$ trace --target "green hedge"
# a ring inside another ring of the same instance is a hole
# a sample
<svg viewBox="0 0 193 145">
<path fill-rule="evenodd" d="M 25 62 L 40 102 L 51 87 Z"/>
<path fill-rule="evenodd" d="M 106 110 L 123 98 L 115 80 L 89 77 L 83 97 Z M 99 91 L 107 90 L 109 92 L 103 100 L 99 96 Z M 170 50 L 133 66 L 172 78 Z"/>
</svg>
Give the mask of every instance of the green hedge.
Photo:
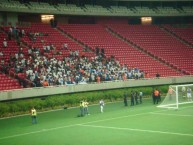
<svg viewBox="0 0 193 145">
<path fill-rule="evenodd" d="M 68 107 L 79 106 L 79 102 L 84 99 L 85 101 L 85 99 L 91 104 L 99 103 L 97 102 L 101 99 L 103 99 L 107 102 L 110 102 L 118 100 L 122 100 L 124 92 L 128 92 L 130 94 L 132 90 L 137 91 L 141 91 L 144 93 L 144 97 L 151 97 L 152 91 L 155 87 L 140 87 L 136 88 L 130 88 L 118 89 L 101 91 L 86 92 L 57 95 L 48 96 L 39 98 L 28 99 L 24 100 L 19 100 L 7 102 L 0 102 L 0 117 L 15 116 L 13 115 L 24 114 L 29 113 L 30 109 L 34 106 L 38 111 L 42 111 L 56 109 L 64 107 Z M 166 93 L 168 89 L 168 86 L 157 86 L 156 88 L 160 89 L 161 93 Z"/>
</svg>

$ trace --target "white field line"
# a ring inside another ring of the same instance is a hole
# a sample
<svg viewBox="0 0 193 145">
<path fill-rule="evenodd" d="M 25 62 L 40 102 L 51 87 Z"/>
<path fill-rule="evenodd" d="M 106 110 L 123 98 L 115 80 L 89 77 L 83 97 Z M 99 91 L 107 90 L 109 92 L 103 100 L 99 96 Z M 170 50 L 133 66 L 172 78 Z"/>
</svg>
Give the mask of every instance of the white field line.
<svg viewBox="0 0 193 145">
<path fill-rule="evenodd" d="M 130 117 L 142 115 L 148 114 L 151 112 L 145 112 L 147 113 L 142 113 L 131 115 L 122 116 L 118 117 L 105 119 L 93 121 L 87 122 L 80 124 L 78 125 L 82 125 L 87 124 L 100 122 L 112 120 L 120 119 Z"/>
<path fill-rule="evenodd" d="M 18 137 L 26 135 L 31 135 L 32 134 L 45 132 L 59 129 L 64 128 L 72 127 L 77 126 L 75 123 L 74 125 L 70 125 L 57 127 L 54 128 L 44 129 L 37 131 L 29 132 L 21 134 L 11 135 L 13 136 L 7 136 L 0 138 L 0 140 L 7 139 L 11 138 Z"/>
<path fill-rule="evenodd" d="M 175 105 L 176 106 L 178 104 L 174 103 L 173 104 L 161 105 L 161 104 L 156 107 L 160 107 L 160 108 L 162 107 L 165 108 L 163 107 L 170 108 L 169 106 Z M 187 102 L 177 103 L 180 105 L 185 104 L 189 104 L 193 103 L 193 101 L 189 102 Z M 175 107 L 170 107 L 173 108 L 177 108 Z"/>
<path fill-rule="evenodd" d="M 183 110 L 189 108 L 193 108 L 193 104 L 192 106 L 183 107 L 179 108 L 179 110 Z"/>
<path fill-rule="evenodd" d="M 173 116 L 186 117 L 193 117 L 193 115 L 182 115 L 174 114 L 160 113 L 152 112 L 151 114 L 164 115 L 169 116 Z"/>
<path fill-rule="evenodd" d="M 37 131 L 29 132 L 15 135 L 9 136 L 4 137 L 0 138 L 0 140 L 5 139 L 16 137 L 27 135 L 37 133 L 45 132 L 59 129 L 63 128 L 72 127 L 79 125 L 82 125 L 92 123 L 100 122 L 104 121 L 113 120 L 117 119 L 124 118 L 132 116 L 135 116 L 147 114 L 150 112 L 145 112 L 147 113 L 142 113 L 138 114 L 130 115 L 118 117 L 106 119 L 93 121 L 87 122 L 80 124 L 76 124 L 64 126 L 56 127 L 54 128 L 44 129 Z"/>
<path fill-rule="evenodd" d="M 175 106 L 175 108 L 173 107 L 164 107 L 166 108 L 162 107 L 161 108 L 158 104 L 158 106 L 155 106 L 161 109 L 166 109 L 166 110 L 170 109 L 173 110 L 171 109 L 175 110 L 175 109 L 179 110 L 183 110 L 189 108 L 193 108 L 193 104 L 192 106 L 182 107 L 177 109 Z M 187 104 L 187 103 L 186 102 L 186 104 Z"/>
<path fill-rule="evenodd" d="M 186 136 L 193 137 L 193 134 L 180 133 L 176 132 L 168 132 L 162 131 L 148 130 L 140 129 L 126 128 L 114 127 L 102 126 L 88 125 L 81 125 L 80 123 L 80 126 L 88 127 L 97 128 L 109 129 L 122 130 L 135 131 L 142 132 L 155 133 L 164 134 L 173 135 Z"/>
</svg>

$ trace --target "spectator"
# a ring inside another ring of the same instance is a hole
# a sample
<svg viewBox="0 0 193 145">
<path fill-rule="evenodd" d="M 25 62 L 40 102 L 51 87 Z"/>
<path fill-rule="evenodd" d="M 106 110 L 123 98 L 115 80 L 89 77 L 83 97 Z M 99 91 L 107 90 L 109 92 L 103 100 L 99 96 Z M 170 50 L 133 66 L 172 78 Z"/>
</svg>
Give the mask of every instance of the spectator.
<svg viewBox="0 0 193 145">
<path fill-rule="evenodd" d="M 8 46 L 6 39 L 4 39 L 3 43 L 3 47 L 6 48 L 7 48 L 7 44 Z"/>
<path fill-rule="evenodd" d="M 3 57 L 4 54 L 2 54 L 4 53 L 0 51 L 0 58 Z"/>
<path fill-rule="evenodd" d="M 129 68 L 125 65 L 121 66 L 118 61 L 111 59 L 103 58 L 99 56 L 93 57 L 90 59 L 84 56 L 83 57 L 79 56 L 79 50 L 71 51 L 69 56 L 64 58 L 61 62 L 52 56 L 52 58 L 47 58 L 46 56 L 42 56 L 43 53 L 40 53 L 40 49 L 32 46 L 32 48 L 28 49 L 28 57 L 24 57 L 24 49 L 20 49 L 18 53 L 13 54 L 13 58 L 10 57 L 10 60 L 15 60 L 10 62 L 12 62 L 17 73 L 26 70 L 27 79 L 33 82 L 34 86 L 38 87 L 43 85 L 43 81 L 47 79 L 49 85 L 57 85 L 70 84 L 87 83 L 88 81 L 92 82 L 96 82 L 100 83 L 102 81 L 107 81 L 124 80 L 134 78 L 134 73 L 140 74 L 140 70 L 137 68 Z M 44 45 L 44 51 L 51 51 L 52 44 L 48 45 Z"/>
<path fill-rule="evenodd" d="M 160 79 L 158 78 L 160 78 L 160 74 L 158 73 L 156 73 L 156 78 Z"/>
<path fill-rule="evenodd" d="M 23 28 L 21 31 L 21 36 L 24 37 L 25 35 L 25 30 Z"/>
<path fill-rule="evenodd" d="M 68 49 L 68 45 L 69 44 L 65 43 L 63 44 L 63 48 L 67 50 Z"/>
<path fill-rule="evenodd" d="M 12 30 L 10 31 L 9 29 L 8 34 L 8 40 L 11 40 L 12 38 Z"/>
<path fill-rule="evenodd" d="M 97 83 L 100 83 L 101 78 L 100 77 L 98 74 L 97 79 Z"/>
<path fill-rule="evenodd" d="M 44 79 L 43 84 L 44 87 L 49 86 L 48 82 L 49 81 L 45 80 Z"/>
</svg>

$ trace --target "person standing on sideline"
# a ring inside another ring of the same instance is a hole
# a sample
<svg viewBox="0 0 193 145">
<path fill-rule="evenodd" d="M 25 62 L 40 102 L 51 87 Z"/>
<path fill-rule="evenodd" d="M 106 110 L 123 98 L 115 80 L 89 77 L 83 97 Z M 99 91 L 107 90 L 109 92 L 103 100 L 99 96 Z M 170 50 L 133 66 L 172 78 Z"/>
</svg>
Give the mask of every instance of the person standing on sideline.
<svg viewBox="0 0 193 145">
<path fill-rule="evenodd" d="M 187 90 L 187 97 L 188 101 L 190 101 L 191 103 L 192 99 L 192 91 L 190 87 L 188 87 Z"/>
<path fill-rule="evenodd" d="M 103 113 L 105 103 L 104 105 L 104 102 L 102 98 L 99 102 L 100 108 L 101 113 Z"/>
<path fill-rule="evenodd" d="M 142 103 L 143 92 L 141 90 L 139 93 L 139 99 L 141 105 Z"/>
<path fill-rule="evenodd" d="M 85 100 L 84 103 L 84 114 L 86 115 L 90 115 L 88 111 L 88 107 L 89 103 Z"/>
<path fill-rule="evenodd" d="M 154 100 L 154 104 L 158 104 L 159 94 L 159 93 L 158 89 L 155 89 L 154 92 L 154 98 L 155 96 Z"/>
<path fill-rule="evenodd" d="M 84 115 L 84 101 L 81 101 L 80 104 L 80 117 L 83 117 Z"/>
<path fill-rule="evenodd" d="M 152 96 L 153 104 L 155 104 L 155 101 L 154 90 L 152 90 Z"/>
<path fill-rule="evenodd" d="M 36 120 L 37 116 L 37 113 L 35 108 L 33 107 L 31 110 L 32 124 L 36 124 L 37 122 L 37 118 Z"/>
<path fill-rule="evenodd" d="M 131 106 L 134 106 L 134 100 L 135 94 L 133 90 L 131 92 Z"/>
<path fill-rule="evenodd" d="M 128 94 L 126 91 L 124 94 L 124 105 L 127 106 L 128 106 L 128 100 L 127 102 Z"/>
<path fill-rule="evenodd" d="M 136 90 L 135 95 L 135 102 L 137 106 L 138 104 L 138 92 Z"/>
<path fill-rule="evenodd" d="M 158 96 L 158 102 L 161 102 L 161 92 L 158 88 L 158 93 L 159 91 Z"/>
</svg>

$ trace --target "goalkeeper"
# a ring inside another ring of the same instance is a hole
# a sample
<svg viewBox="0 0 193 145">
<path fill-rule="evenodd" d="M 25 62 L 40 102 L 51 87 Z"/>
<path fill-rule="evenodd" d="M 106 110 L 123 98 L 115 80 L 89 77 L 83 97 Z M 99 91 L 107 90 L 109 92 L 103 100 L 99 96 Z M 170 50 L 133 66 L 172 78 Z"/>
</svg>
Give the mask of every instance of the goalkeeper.
<svg viewBox="0 0 193 145">
<path fill-rule="evenodd" d="M 188 101 L 190 101 L 191 103 L 192 99 L 192 91 L 190 87 L 188 87 L 187 92 L 187 97 Z"/>
<path fill-rule="evenodd" d="M 168 91 L 169 97 L 170 102 L 172 99 L 172 97 L 173 91 L 171 87 L 170 86 Z"/>
<path fill-rule="evenodd" d="M 184 85 L 182 88 L 182 95 L 184 99 L 186 97 L 185 93 L 186 95 L 186 87 Z"/>
</svg>

